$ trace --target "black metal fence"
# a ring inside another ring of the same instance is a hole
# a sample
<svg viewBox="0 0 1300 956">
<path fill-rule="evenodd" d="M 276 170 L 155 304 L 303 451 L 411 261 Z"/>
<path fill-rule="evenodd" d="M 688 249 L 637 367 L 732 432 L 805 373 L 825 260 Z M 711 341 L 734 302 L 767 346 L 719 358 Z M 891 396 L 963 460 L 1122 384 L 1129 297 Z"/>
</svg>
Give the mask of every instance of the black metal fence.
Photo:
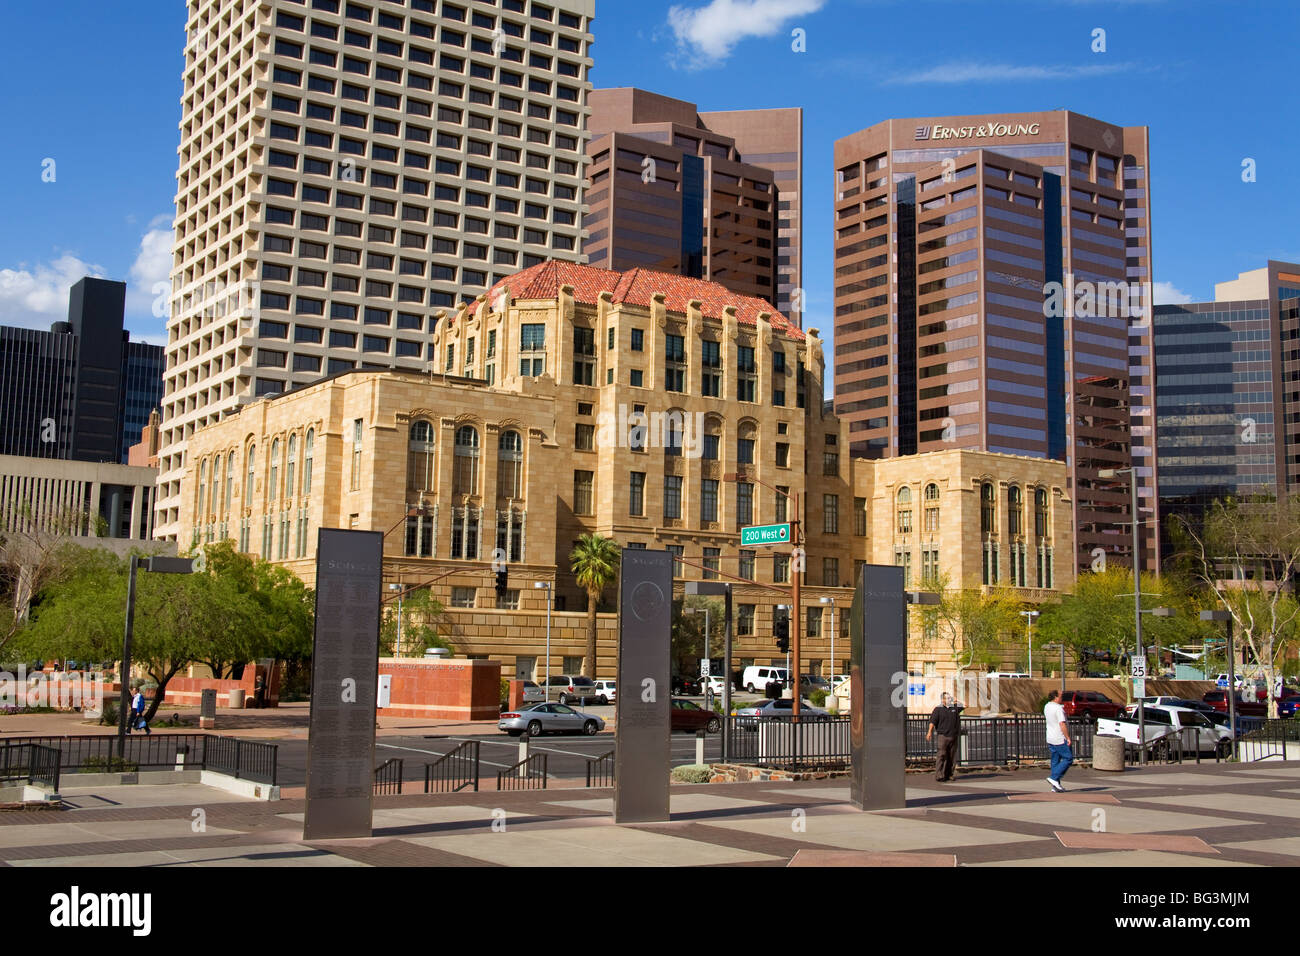
<svg viewBox="0 0 1300 956">
<path fill-rule="evenodd" d="M 38 745 L 58 751 L 61 771 L 74 773 L 135 772 L 142 770 L 173 770 L 179 765 L 229 774 L 239 779 L 277 785 L 278 745 L 205 734 L 155 734 L 145 736 L 132 735 L 125 738 L 123 758 L 117 757 L 117 737 L 112 735 L 39 736 L 6 738 L 7 745 Z"/>
<path fill-rule="evenodd" d="M 1242 726 L 1242 733 L 1236 744 L 1238 761 L 1251 762 L 1273 758 L 1284 760 L 1287 758 L 1286 749 L 1286 741 L 1297 739 L 1297 725 L 1294 718 L 1288 719 L 1270 719 L 1258 718 Z"/>
<path fill-rule="evenodd" d="M 734 762 L 809 769 L 834 768 L 845 766 L 851 757 L 850 717 L 814 715 L 796 722 L 789 719 L 760 719 L 749 717 L 728 717 L 728 760 Z"/>
<path fill-rule="evenodd" d="M 435 761 L 425 764 L 424 793 L 452 793 L 471 787 L 475 791 L 479 791 L 480 761 L 480 742 L 476 740 L 464 742 Z"/>
<path fill-rule="evenodd" d="M 402 789 L 404 761 L 400 758 L 390 758 L 374 770 L 373 793 L 377 795 L 384 795 L 401 794 Z"/>
<path fill-rule="evenodd" d="M 597 757 L 588 757 L 586 771 L 586 787 L 608 787 L 613 786 L 615 779 L 615 751 L 610 751 Z"/>
<path fill-rule="evenodd" d="M 547 753 L 535 753 L 512 766 L 497 773 L 497 790 L 526 790 L 547 788 L 548 768 Z"/>
<path fill-rule="evenodd" d="M 0 747 L 0 782 L 12 782 L 23 781 L 30 785 L 44 785 L 57 792 L 60 779 L 60 752 L 54 748 L 31 743 L 19 744 L 2 743 Z"/>
<path fill-rule="evenodd" d="M 207 736 L 204 740 L 204 747 L 201 758 L 203 769 L 229 774 L 236 778 L 269 784 L 273 786 L 277 785 L 278 759 L 278 745 L 219 736 Z"/>
</svg>

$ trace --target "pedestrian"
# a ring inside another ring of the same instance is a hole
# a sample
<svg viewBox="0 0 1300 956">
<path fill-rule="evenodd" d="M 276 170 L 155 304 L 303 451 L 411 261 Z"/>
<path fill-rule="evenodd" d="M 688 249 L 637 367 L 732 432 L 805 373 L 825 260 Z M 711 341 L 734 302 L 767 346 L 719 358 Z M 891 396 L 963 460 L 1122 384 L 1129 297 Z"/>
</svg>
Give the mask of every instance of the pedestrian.
<svg viewBox="0 0 1300 956">
<path fill-rule="evenodd" d="M 1046 740 L 1051 753 L 1051 771 L 1047 780 L 1055 792 L 1066 792 L 1060 780 L 1074 761 L 1068 723 L 1063 706 L 1057 700 L 1060 694 L 1059 690 L 1054 689 L 1049 692 L 1044 711 L 1046 726 Z"/>
<path fill-rule="evenodd" d="M 927 743 L 933 735 L 937 735 L 937 744 L 935 778 L 937 782 L 946 782 L 952 779 L 958 759 L 958 743 L 960 735 L 960 714 L 964 707 L 955 701 L 953 696 L 945 692 L 941 696 L 941 703 L 932 711 L 926 736 Z"/>
<path fill-rule="evenodd" d="M 138 685 L 133 688 L 133 695 L 131 705 L 131 722 L 134 726 L 134 729 L 142 730 L 149 736 L 151 732 L 144 718 L 145 699 L 141 689 Z"/>
<path fill-rule="evenodd" d="M 259 672 L 256 677 L 255 684 L 255 706 L 260 709 L 265 707 L 265 678 L 263 674 Z"/>
</svg>

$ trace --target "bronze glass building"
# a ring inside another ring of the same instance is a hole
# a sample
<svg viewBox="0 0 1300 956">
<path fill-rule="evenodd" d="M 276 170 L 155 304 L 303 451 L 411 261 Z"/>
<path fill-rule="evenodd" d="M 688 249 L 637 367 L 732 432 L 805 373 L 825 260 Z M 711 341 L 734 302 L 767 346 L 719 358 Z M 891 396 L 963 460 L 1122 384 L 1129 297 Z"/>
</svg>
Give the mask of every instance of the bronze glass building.
<svg viewBox="0 0 1300 956">
<path fill-rule="evenodd" d="M 1121 127 L 1064 110 L 1030 113 L 888 120 L 838 140 L 835 146 L 835 407 L 849 422 L 851 453 L 877 459 L 960 446 L 1064 460 L 1068 465 L 1079 565 L 1092 566 L 1100 554 L 1128 563 L 1131 557 L 1129 476 L 1101 480 L 1099 470 L 1133 466 L 1138 473 L 1144 568 L 1159 562 L 1152 394 L 1148 132 L 1145 127 Z M 998 542 L 990 541 L 988 584 L 999 580 Z"/>
<path fill-rule="evenodd" d="M 582 246 L 591 264 L 617 271 L 641 267 L 715 281 L 737 293 L 767 299 L 799 325 L 802 308 L 801 280 L 800 199 L 802 112 L 799 108 L 701 113 L 694 104 L 632 88 L 594 90 L 588 99 L 591 107 L 586 200 L 590 208 L 583 222 L 589 234 Z"/>
</svg>

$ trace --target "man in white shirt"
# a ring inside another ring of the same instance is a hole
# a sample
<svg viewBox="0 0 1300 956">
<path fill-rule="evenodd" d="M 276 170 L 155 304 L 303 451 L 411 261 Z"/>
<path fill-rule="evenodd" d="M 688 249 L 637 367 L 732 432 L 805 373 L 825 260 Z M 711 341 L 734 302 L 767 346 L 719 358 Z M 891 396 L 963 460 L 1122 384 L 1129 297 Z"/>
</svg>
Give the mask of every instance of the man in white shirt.
<svg viewBox="0 0 1300 956">
<path fill-rule="evenodd" d="M 1073 762 L 1068 722 L 1063 706 L 1058 701 L 1059 691 L 1054 689 L 1048 693 L 1048 700 L 1044 710 L 1046 725 L 1046 738 L 1051 754 L 1051 772 L 1047 780 L 1055 792 L 1065 792 L 1060 780 Z"/>
</svg>

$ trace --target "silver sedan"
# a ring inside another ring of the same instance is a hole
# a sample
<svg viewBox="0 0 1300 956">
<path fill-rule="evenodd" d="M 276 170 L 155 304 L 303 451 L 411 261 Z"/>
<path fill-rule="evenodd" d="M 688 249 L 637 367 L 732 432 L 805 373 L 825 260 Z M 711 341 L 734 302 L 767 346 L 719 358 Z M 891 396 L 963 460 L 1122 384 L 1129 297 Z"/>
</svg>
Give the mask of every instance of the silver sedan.
<svg viewBox="0 0 1300 956">
<path fill-rule="evenodd" d="M 597 716 L 580 712 L 564 704 L 554 703 L 539 703 L 526 705 L 514 711 L 500 714 L 498 728 L 511 736 L 519 736 L 526 733 L 531 737 L 547 733 L 565 733 L 594 735 L 604 729 L 605 721 Z"/>
<path fill-rule="evenodd" d="M 785 698 L 781 699 L 760 701 L 751 706 L 734 710 L 735 717 L 740 718 L 736 724 L 740 729 L 755 730 L 760 720 L 780 720 L 789 721 L 793 720 L 793 699 Z M 801 698 L 800 711 L 800 719 L 804 721 L 823 721 L 832 719 L 826 710 L 816 707 L 806 700 Z"/>
</svg>

